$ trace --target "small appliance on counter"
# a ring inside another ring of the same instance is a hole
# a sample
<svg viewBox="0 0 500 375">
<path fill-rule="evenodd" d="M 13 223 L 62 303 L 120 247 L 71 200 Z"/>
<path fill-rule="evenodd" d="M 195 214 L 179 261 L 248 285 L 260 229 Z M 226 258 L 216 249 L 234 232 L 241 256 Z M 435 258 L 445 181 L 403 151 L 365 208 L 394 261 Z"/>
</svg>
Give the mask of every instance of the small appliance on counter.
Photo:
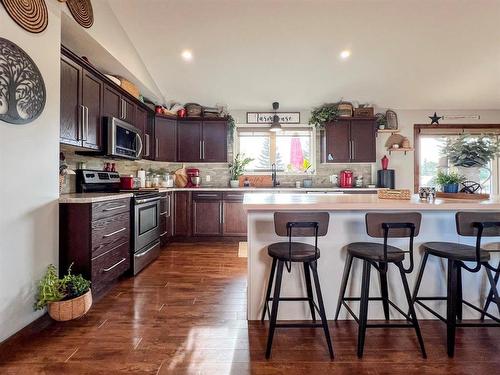
<svg viewBox="0 0 500 375">
<path fill-rule="evenodd" d="M 340 174 L 340 179 L 339 184 L 341 188 L 352 188 L 353 186 L 353 171 L 349 170 L 342 170 Z"/>
<path fill-rule="evenodd" d="M 186 171 L 187 177 L 188 179 L 186 187 L 191 188 L 196 188 L 201 186 L 201 180 L 200 173 L 199 169 L 195 168 L 187 168 Z"/>
</svg>

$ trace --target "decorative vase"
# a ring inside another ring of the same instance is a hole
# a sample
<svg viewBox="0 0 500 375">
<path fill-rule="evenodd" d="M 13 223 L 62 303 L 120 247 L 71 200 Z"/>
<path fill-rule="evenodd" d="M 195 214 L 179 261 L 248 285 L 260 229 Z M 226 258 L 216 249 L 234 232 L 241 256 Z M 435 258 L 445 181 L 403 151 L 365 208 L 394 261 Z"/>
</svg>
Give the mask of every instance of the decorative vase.
<svg viewBox="0 0 500 375">
<path fill-rule="evenodd" d="M 385 154 L 384 156 L 381 160 L 382 169 L 385 170 L 387 170 L 388 169 L 389 159 Z"/>
<path fill-rule="evenodd" d="M 444 184 L 443 187 L 443 192 L 446 193 L 458 193 L 459 188 L 459 184 Z"/>
<path fill-rule="evenodd" d="M 57 321 L 66 321 L 76 319 L 86 314 L 89 310 L 92 304 L 92 294 L 90 288 L 86 293 L 78 297 L 69 300 L 65 300 L 54 302 L 48 303 L 48 312 L 51 318 Z"/>
<path fill-rule="evenodd" d="M 230 187 L 233 188 L 238 188 L 239 186 L 239 180 L 230 180 Z"/>
</svg>

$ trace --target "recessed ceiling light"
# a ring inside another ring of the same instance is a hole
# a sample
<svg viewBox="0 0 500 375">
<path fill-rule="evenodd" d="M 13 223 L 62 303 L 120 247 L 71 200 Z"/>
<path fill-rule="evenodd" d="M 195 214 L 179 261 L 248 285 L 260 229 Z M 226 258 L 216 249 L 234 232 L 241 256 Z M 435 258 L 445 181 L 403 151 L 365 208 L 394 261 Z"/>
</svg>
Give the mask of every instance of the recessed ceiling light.
<svg viewBox="0 0 500 375">
<path fill-rule="evenodd" d="M 340 55 L 341 59 L 348 59 L 351 55 L 351 51 L 349 50 L 345 50 L 341 51 Z"/>
<path fill-rule="evenodd" d="M 181 55 L 183 59 L 184 60 L 189 62 L 190 61 L 193 59 L 193 55 L 191 50 L 190 50 L 187 49 L 182 51 Z"/>
</svg>

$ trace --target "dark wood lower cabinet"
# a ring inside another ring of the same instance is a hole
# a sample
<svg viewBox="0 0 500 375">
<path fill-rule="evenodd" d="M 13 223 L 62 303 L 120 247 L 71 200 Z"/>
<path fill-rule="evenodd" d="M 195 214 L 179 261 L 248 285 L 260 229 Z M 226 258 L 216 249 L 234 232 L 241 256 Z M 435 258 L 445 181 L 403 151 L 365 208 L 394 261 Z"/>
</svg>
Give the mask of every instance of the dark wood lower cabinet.
<svg viewBox="0 0 500 375">
<path fill-rule="evenodd" d="M 193 236 L 220 236 L 222 232 L 221 224 L 222 220 L 222 201 L 218 200 L 193 200 L 192 208 L 193 222 Z"/>
<path fill-rule="evenodd" d="M 184 192 L 174 192 L 174 222 L 173 226 L 174 230 L 174 237 L 186 237 L 191 235 L 191 193 L 188 191 Z"/>
<path fill-rule="evenodd" d="M 247 236 L 247 215 L 243 208 L 243 205 L 241 201 L 223 201 L 223 236 Z"/>
</svg>

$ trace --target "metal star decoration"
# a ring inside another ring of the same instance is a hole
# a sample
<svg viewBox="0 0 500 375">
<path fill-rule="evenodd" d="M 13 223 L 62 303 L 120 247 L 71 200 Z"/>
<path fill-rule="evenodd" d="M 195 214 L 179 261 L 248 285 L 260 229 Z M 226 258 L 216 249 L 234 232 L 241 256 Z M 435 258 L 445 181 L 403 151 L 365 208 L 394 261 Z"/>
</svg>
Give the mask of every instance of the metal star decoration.
<svg viewBox="0 0 500 375">
<path fill-rule="evenodd" d="M 431 125 L 434 124 L 440 125 L 439 124 L 439 120 L 443 117 L 441 116 L 437 116 L 437 115 L 436 111 L 433 116 L 428 116 L 431 120 Z"/>
</svg>

